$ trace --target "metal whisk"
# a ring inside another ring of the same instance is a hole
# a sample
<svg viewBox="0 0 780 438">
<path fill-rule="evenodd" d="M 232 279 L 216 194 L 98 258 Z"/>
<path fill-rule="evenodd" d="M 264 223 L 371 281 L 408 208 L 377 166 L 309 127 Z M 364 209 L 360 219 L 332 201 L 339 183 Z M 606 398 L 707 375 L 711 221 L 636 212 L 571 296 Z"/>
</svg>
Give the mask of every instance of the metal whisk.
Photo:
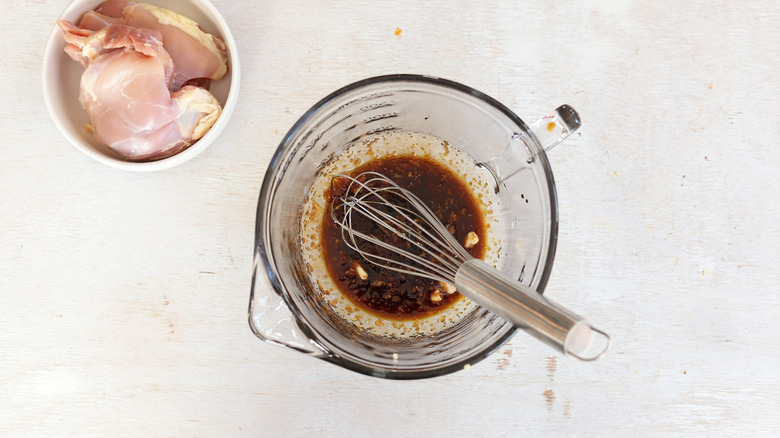
<svg viewBox="0 0 780 438">
<path fill-rule="evenodd" d="M 375 172 L 365 172 L 354 177 L 340 174 L 333 179 L 345 178 L 349 181 L 344 195 L 334 199 L 331 209 L 333 220 L 341 229 L 343 242 L 367 261 L 381 268 L 418 276 L 453 285 L 462 294 L 562 352 L 583 360 L 594 360 L 605 353 L 610 342 L 607 334 L 593 327 L 580 316 L 545 298 L 541 294 L 504 274 L 481 260 L 472 257 L 421 199 L 382 174 Z M 367 220 L 394 239 L 381 238 L 357 229 L 352 225 L 359 219 Z M 391 256 L 383 255 L 379 248 L 390 251 Z"/>
</svg>

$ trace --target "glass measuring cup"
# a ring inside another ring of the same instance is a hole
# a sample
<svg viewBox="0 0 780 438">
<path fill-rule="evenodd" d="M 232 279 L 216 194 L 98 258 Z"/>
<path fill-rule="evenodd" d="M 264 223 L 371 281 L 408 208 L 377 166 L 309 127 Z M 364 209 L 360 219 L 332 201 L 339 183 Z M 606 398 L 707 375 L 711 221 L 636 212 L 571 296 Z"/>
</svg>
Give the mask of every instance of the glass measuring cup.
<svg viewBox="0 0 780 438">
<path fill-rule="evenodd" d="M 497 210 L 501 248 L 499 269 L 541 294 L 548 280 L 554 256 L 557 236 L 557 203 L 553 176 L 545 153 L 579 127 L 579 117 L 573 109 L 565 105 L 540 119 L 529 127 L 511 111 L 490 97 L 463 85 L 435 77 L 412 75 L 391 75 L 368 79 L 346 86 L 323 99 L 301 117 L 283 139 L 267 170 L 258 202 L 253 282 L 249 310 L 249 323 L 254 333 L 265 341 L 282 345 L 361 373 L 387 378 L 407 379 L 431 377 L 456 371 L 483 359 L 513 335 L 516 327 L 482 308 L 477 308 L 456 325 L 431 336 L 402 339 L 383 338 L 370 335 L 329 313 L 316 283 L 311 280 L 301 256 L 303 242 L 298 228 L 302 206 L 317 175 L 330 161 L 352 143 L 381 132 L 410 131 L 431 134 L 456 146 L 476 161 L 475 171 L 484 170 L 499 201 Z"/>
</svg>

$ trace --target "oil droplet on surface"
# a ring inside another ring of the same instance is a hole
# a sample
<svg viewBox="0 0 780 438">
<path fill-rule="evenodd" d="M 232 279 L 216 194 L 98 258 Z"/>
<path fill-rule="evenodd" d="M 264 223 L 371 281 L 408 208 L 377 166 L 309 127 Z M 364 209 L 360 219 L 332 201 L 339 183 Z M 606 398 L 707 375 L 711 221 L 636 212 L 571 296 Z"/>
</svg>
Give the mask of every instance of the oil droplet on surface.
<svg viewBox="0 0 780 438">
<path fill-rule="evenodd" d="M 556 126 L 556 123 L 552 121 L 546 125 L 546 130 L 547 128 L 548 132 L 553 132 Z"/>
<path fill-rule="evenodd" d="M 394 33 L 396 36 L 400 36 L 402 33 L 402 31 L 400 27 L 397 27 L 394 32 Z"/>
</svg>

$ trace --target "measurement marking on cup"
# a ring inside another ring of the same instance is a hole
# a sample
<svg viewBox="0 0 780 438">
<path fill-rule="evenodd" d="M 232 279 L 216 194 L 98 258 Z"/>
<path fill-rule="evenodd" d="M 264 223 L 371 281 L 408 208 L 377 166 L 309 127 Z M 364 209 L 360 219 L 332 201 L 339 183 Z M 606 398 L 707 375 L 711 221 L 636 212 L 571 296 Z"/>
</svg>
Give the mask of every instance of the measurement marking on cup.
<svg viewBox="0 0 780 438">
<path fill-rule="evenodd" d="M 390 102 L 380 102 L 382 103 L 378 103 L 365 106 L 360 108 L 360 112 L 365 112 L 376 109 L 390 106 L 394 105 Z"/>
<path fill-rule="evenodd" d="M 379 115 L 368 117 L 364 119 L 364 123 L 365 121 L 366 123 L 375 121 L 390 118 L 399 116 L 398 115 L 398 114 L 394 112 L 395 113 L 387 113 Z"/>
</svg>

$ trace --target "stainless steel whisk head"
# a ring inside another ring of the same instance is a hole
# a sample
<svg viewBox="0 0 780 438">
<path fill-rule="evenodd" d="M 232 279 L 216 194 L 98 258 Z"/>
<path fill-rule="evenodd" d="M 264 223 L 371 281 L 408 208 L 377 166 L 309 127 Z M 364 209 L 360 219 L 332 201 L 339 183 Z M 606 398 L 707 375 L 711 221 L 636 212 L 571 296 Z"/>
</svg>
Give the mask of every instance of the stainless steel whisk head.
<svg viewBox="0 0 780 438">
<path fill-rule="evenodd" d="M 354 177 L 339 174 L 335 177 L 349 179 L 345 196 L 336 199 L 331 210 L 332 219 L 340 227 L 345 244 L 358 253 L 361 257 L 379 267 L 443 282 L 453 284 L 458 270 L 465 262 L 473 258 L 458 242 L 431 210 L 415 195 L 380 173 L 374 172 L 365 172 Z M 383 232 L 383 238 L 354 228 L 354 215 L 359 215 L 377 225 Z M 370 249 L 382 248 L 392 251 L 397 257 L 386 257 Z M 406 245 L 388 242 L 386 236 L 393 236 Z M 343 212 L 341 217 L 336 213 Z"/>
<path fill-rule="evenodd" d="M 595 360 L 606 352 L 610 342 L 608 334 L 593 327 L 577 314 L 543 297 L 536 291 L 503 274 L 483 261 L 472 257 L 421 199 L 382 174 L 375 172 L 365 172 L 356 176 L 336 175 L 334 179 L 345 178 L 349 181 L 344 195 L 335 197 L 331 209 L 332 218 L 341 229 L 343 242 L 363 258 L 378 267 L 451 284 L 461 293 L 562 352 L 583 360 Z M 356 225 L 361 219 L 370 224 L 375 231 L 357 229 Z"/>
</svg>

